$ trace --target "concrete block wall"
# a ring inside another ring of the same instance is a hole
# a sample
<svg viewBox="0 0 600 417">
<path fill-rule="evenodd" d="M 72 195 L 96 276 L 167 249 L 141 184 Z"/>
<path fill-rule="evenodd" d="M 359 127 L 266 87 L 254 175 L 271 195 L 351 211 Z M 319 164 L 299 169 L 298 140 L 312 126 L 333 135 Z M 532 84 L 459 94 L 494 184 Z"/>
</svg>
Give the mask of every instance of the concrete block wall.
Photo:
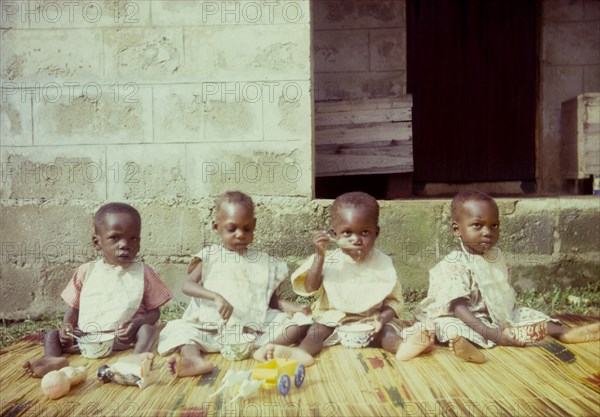
<svg viewBox="0 0 600 417">
<path fill-rule="evenodd" d="M 406 41 L 405 0 L 377 1 L 345 0 L 313 1 L 313 44 L 315 83 L 315 96 L 317 100 L 330 100 L 400 96 L 406 94 Z"/>
<path fill-rule="evenodd" d="M 0 146 L 3 179 L 0 197 L 4 200 L 27 199 L 92 199 L 98 201 L 133 198 L 204 198 L 234 186 L 269 195 L 312 196 L 312 164 L 310 14 L 308 1 L 238 1 L 222 2 L 204 1 L 52 2 L 28 1 L 3 1 L 1 5 L 1 109 L 2 131 Z"/>
<path fill-rule="evenodd" d="M 595 0 L 545 0 L 542 4 L 542 32 L 541 93 L 541 139 L 538 163 L 542 191 L 560 193 L 564 186 L 560 167 L 560 114 L 562 102 L 587 92 L 600 92 L 600 2 Z"/>
<path fill-rule="evenodd" d="M 2 290 L 0 294 L 0 318 L 33 317 L 64 309 L 59 295 L 78 265 L 96 257 L 91 241 L 93 204 L 65 204 L 56 201 L 40 204 L 17 204 L 4 206 L 0 226 L 3 231 L 2 242 Z M 510 265 L 513 286 L 524 289 L 544 289 L 552 285 L 577 286 L 597 282 L 600 272 L 600 246 L 599 200 L 591 197 L 564 197 L 544 199 L 498 199 L 501 216 L 501 238 L 499 243 Z M 425 200 L 381 201 L 381 233 L 376 246 L 392 257 L 400 280 L 405 289 L 427 288 L 428 270 L 459 245 L 450 231 L 450 199 Z M 160 202 L 134 199 L 130 201 L 139 209 L 143 220 L 141 258 L 155 268 L 180 301 L 188 300 L 180 291 L 190 257 L 207 244 L 218 242 L 217 235 L 209 228 L 212 217 L 212 202 L 208 200 Z M 329 212 L 331 200 L 308 200 L 303 198 L 255 196 L 257 225 L 254 247 L 286 260 L 291 270 L 314 251 L 311 236 L 314 230 L 329 230 L 331 226 Z"/>
</svg>

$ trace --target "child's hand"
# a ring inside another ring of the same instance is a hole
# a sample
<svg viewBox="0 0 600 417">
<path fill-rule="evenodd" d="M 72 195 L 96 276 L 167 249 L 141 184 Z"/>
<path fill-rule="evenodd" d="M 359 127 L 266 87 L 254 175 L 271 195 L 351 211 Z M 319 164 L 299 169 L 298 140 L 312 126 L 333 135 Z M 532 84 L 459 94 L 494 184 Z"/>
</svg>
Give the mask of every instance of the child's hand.
<svg viewBox="0 0 600 417">
<path fill-rule="evenodd" d="M 280 306 L 281 310 L 286 313 L 289 318 L 292 318 L 295 314 L 299 312 L 308 315 L 312 314 L 310 306 L 287 300 L 280 300 Z"/>
<path fill-rule="evenodd" d="M 379 333 L 388 322 L 390 322 L 396 314 L 392 308 L 388 306 L 383 306 L 378 312 L 373 315 L 371 323 L 374 327 L 374 330 L 370 333 L 373 338 Z"/>
<path fill-rule="evenodd" d="M 324 256 L 326 247 L 332 240 L 329 234 L 325 231 L 317 231 L 313 233 L 313 244 L 318 255 Z"/>
<path fill-rule="evenodd" d="M 62 347 L 65 348 L 71 347 L 74 343 L 74 328 L 72 324 L 68 323 L 63 323 L 63 324 L 59 332 L 59 340 Z"/>
<path fill-rule="evenodd" d="M 371 323 L 374 327 L 375 328 L 371 331 L 370 335 L 372 339 L 381 331 L 384 325 L 379 316 L 380 315 L 376 315 L 374 318 L 372 323 Z"/>
<path fill-rule="evenodd" d="M 140 323 L 133 320 L 128 320 L 121 324 L 121 325 L 117 331 L 116 336 L 119 343 L 127 345 L 128 344 L 132 344 L 136 339 L 137 333 L 140 327 Z"/>
<path fill-rule="evenodd" d="M 215 303 L 217 307 L 217 310 L 220 315 L 224 321 L 228 321 L 231 316 L 233 312 L 233 306 L 223 297 L 219 295 L 217 295 L 214 300 Z"/>
</svg>

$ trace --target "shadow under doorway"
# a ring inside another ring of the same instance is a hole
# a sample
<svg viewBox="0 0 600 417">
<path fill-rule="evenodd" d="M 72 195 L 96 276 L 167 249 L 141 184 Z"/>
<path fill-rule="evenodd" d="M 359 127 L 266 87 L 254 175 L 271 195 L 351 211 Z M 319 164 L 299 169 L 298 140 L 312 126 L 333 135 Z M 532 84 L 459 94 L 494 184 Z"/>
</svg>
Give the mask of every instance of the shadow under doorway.
<svg viewBox="0 0 600 417">
<path fill-rule="evenodd" d="M 403 198 L 408 198 L 412 196 L 412 173 L 402 173 L 398 174 L 378 174 L 360 175 L 317 177 L 315 180 L 316 198 L 325 199 L 334 199 L 341 194 L 348 192 L 357 191 L 365 192 L 380 200 L 389 200 Z"/>
</svg>

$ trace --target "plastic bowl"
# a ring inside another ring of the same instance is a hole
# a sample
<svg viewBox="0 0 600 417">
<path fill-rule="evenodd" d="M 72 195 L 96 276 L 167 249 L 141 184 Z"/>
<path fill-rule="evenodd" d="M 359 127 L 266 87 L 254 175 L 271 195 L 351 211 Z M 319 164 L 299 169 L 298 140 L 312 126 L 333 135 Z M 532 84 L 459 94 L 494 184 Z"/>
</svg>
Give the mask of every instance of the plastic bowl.
<svg viewBox="0 0 600 417">
<path fill-rule="evenodd" d="M 112 333 L 108 334 L 91 334 L 78 338 L 78 345 L 83 356 L 87 358 L 102 358 L 110 355 L 112 351 L 115 335 Z"/>
<path fill-rule="evenodd" d="M 523 343 L 530 343 L 537 342 L 541 340 L 546 336 L 547 332 L 547 319 L 535 321 L 529 321 L 513 323 L 510 328 L 510 332 L 513 337 L 517 340 Z"/>
<path fill-rule="evenodd" d="M 338 333 L 341 344 L 348 348 L 363 348 L 369 345 L 371 338 L 370 334 L 374 329 L 373 325 L 365 323 L 355 323 L 353 324 L 343 325 L 338 328 Z"/>
<path fill-rule="evenodd" d="M 220 346 L 222 356 L 227 359 L 233 361 L 240 361 L 248 358 L 253 348 L 256 337 L 251 334 L 238 334 L 224 334 L 217 340 Z"/>
</svg>

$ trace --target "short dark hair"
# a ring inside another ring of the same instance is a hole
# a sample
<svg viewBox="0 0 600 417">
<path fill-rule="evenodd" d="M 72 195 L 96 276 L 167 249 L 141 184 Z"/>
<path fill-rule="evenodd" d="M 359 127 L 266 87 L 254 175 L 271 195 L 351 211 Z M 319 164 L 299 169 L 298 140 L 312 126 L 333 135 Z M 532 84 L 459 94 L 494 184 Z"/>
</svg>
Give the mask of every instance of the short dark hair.
<svg viewBox="0 0 600 417">
<path fill-rule="evenodd" d="M 379 205 L 376 199 L 367 193 L 361 192 L 350 192 L 338 196 L 334 201 L 331 207 L 331 215 L 335 222 L 338 211 L 344 207 L 358 207 L 363 208 L 370 212 L 375 218 L 376 223 L 378 224 L 379 214 Z"/>
<path fill-rule="evenodd" d="M 458 221 L 458 212 L 464 205 L 468 201 L 483 201 L 491 203 L 497 207 L 496 201 L 489 195 L 485 193 L 475 190 L 466 190 L 460 192 L 452 198 L 451 209 L 451 215 L 452 221 Z"/>
<path fill-rule="evenodd" d="M 125 203 L 116 202 L 112 202 L 104 205 L 99 208 L 95 213 L 93 219 L 95 231 L 103 224 L 105 216 L 108 214 L 119 213 L 128 213 L 138 221 L 141 227 L 141 217 L 138 211 L 134 207 L 130 205 Z"/>
<path fill-rule="evenodd" d="M 219 213 L 221 209 L 223 204 L 237 204 L 242 206 L 248 210 L 249 212 L 254 213 L 254 203 L 251 197 L 244 193 L 239 191 L 229 191 L 220 195 L 217 199 L 215 203 L 215 214 Z"/>
</svg>

